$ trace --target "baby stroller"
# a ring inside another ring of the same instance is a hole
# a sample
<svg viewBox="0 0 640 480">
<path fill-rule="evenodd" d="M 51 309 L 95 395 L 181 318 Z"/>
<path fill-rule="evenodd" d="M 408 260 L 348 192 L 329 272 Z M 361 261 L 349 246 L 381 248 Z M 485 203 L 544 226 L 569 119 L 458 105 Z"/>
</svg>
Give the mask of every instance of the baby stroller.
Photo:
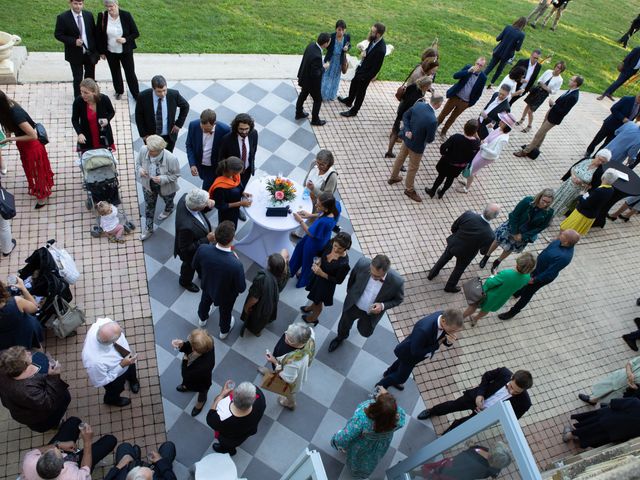
<svg viewBox="0 0 640 480">
<path fill-rule="evenodd" d="M 56 314 L 54 304 L 59 297 L 69 302 L 73 299 L 68 283 L 61 275 L 57 264 L 52 254 L 49 249 L 49 246 L 54 244 L 56 240 L 49 240 L 46 245 L 37 249 L 25 261 L 26 265 L 18 271 L 18 275 L 25 281 L 25 285 L 33 296 L 38 297 L 43 297 L 44 300 L 39 311 L 35 315 L 41 324 L 45 325 L 49 319 Z"/>
<path fill-rule="evenodd" d="M 109 149 L 105 148 L 99 148 L 85 151 L 81 154 L 80 161 L 80 165 L 83 177 L 83 186 L 87 192 L 87 197 L 85 204 L 88 210 L 92 210 L 97 203 L 101 201 L 106 201 L 119 208 L 118 211 L 123 220 L 123 224 L 126 234 L 135 229 L 135 225 L 128 219 L 124 210 L 120 207 L 121 203 L 119 192 L 119 184 L 117 170 L 117 162 Z M 96 223 L 91 230 L 92 237 L 100 237 L 103 232 L 99 224 L 99 217 L 96 217 Z"/>
</svg>

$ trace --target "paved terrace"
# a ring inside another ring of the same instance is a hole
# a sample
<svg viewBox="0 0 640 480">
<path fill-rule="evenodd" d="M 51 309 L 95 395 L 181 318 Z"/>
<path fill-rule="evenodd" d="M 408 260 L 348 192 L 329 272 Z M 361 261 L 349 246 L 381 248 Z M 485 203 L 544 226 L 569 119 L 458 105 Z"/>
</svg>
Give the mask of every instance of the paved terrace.
<svg viewBox="0 0 640 480">
<path fill-rule="evenodd" d="M 520 422 L 541 468 L 570 452 L 559 437 L 569 414 L 585 407 L 576 397 L 578 391 L 586 391 L 596 377 L 622 366 L 631 355 L 619 336 L 632 328 L 637 292 L 630 280 L 639 267 L 636 258 L 628 255 L 638 226 L 634 222 L 610 224 L 603 230 L 595 229 L 580 243 L 572 264 L 551 287 L 541 290 L 525 311 L 509 323 L 500 321 L 492 314 L 474 329 L 466 329 L 457 347 L 418 368 L 416 380 L 427 405 L 446 399 L 477 383 L 484 370 L 504 365 L 512 369 L 529 368 L 534 374 L 535 385 L 531 392 L 534 406 Z M 332 149 L 338 158 L 341 192 L 363 254 L 387 253 L 407 280 L 406 302 L 391 313 L 391 325 L 400 339 L 407 335 L 415 322 L 431 310 L 464 304 L 462 296 L 442 292 L 448 269 L 432 282 L 426 281 L 426 272 L 441 253 L 452 219 L 468 208 L 480 210 L 488 200 L 497 201 L 506 206 L 500 221 L 523 195 L 559 185 L 559 177 L 581 155 L 611 104 L 597 102 L 594 95 L 583 94 L 578 106 L 560 127 L 551 130 L 543 147 L 543 154 L 535 161 L 517 159 L 510 154 L 533 135 L 514 132 L 510 146 L 499 161 L 486 170 L 467 196 L 450 191 L 443 200 L 429 200 L 419 205 L 405 198 L 399 185 L 386 185 L 391 163 L 382 157 L 397 104 L 393 96 L 398 83 L 373 83 L 358 118 L 344 119 L 338 115 L 341 105 L 336 102 L 323 106 L 322 114 L 330 123 L 314 130 L 320 147 Z M 94 217 L 83 209 L 84 197 L 72 147 L 74 139 L 69 120 L 71 85 L 56 83 L 1 88 L 26 107 L 35 119 L 47 125 L 52 142 L 47 148 L 57 177 L 52 206 L 35 213 L 26 192 L 15 148 L 4 152 L 11 171 L 2 181 L 16 196 L 20 213 L 13 223 L 14 236 L 20 240 L 15 254 L 0 263 L 0 277 L 16 271 L 31 252 L 49 238 L 56 238 L 72 251 L 84 274 L 73 293 L 90 320 L 100 315 L 126 318 L 125 330 L 136 351 L 141 352 L 141 393 L 134 397 L 132 410 L 115 411 L 101 405 L 101 392 L 90 387 L 78 359 L 85 331 L 81 328 L 78 337 L 59 342 L 50 337 L 46 348 L 66 366 L 63 376 L 71 385 L 73 398 L 69 411 L 89 421 L 98 433 L 113 433 L 119 438 L 152 447 L 165 439 L 165 429 L 142 245 L 132 238 L 124 245 L 116 246 L 89 238 L 88 232 Z M 0 476 L 10 478 L 17 473 L 21 453 L 47 442 L 50 435 L 35 434 L 13 422 L 3 408 L 0 415 Z M 121 175 L 121 190 L 126 210 L 137 220 L 136 190 L 132 174 L 133 143 L 126 104 L 118 102 L 115 122 Z M 427 151 L 416 184 L 421 189 L 434 179 L 439 138 Z M 539 252 L 557 232 L 556 221 L 532 248 Z M 451 133 L 479 111 L 478 105 L 458 120 Z M 435 419 L 436 432 L 444 430 L 444 420 Z M 539 126 L 544 114 L 542 106 L 533 126 Z M 514 113 L 519 116 L 524 104 L 516 103 Z M 471 267 L 463 279 L 476 274 L 476 267 Z M 511 258 L 504 262 L 506 268 L 514 264 Z M 109 84 L 104 93 L 114 93 Z M 355 344 L 362 344 L 355 334 Z"/>
</svg>

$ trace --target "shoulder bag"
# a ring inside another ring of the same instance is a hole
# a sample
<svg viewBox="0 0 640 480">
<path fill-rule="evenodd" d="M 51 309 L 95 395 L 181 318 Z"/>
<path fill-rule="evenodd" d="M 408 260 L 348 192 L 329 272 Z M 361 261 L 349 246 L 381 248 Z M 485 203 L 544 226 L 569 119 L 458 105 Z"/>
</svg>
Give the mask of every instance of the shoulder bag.
<svg viewBox="0 0 640 480">
<path fill-rule="evenodd" d="M 462 286 L 464 295 L 466 300 L 469 305 L 478 305 L 486 298 L 486 294 L 482 288 L 482 281 L 479 277 L 475 277 L 464 282 Z"/>
<path fill-rule="evenodd" d="M 16 216 L 15 200 L 14 196 L 3 187 L 0 182 L 0 215 L 4 220 L 9 220 Z"/>
<path fill-rule="evenodd" d="M 274 393 L 281 395 L 286 395 L 291 393 L 292 389 L 292 385 L 286 382 L 275 372 L 269 372 L 264 375 L 261 383 L 260 388 L 265 389 Z"/>
<path fill-rule="evenodd" d="M 47 145 L 49 142 L 47 131 L 42 123 L 36 123 L 34 128 L 35 128 L 37 134 L 37 138 L 39 142 L 43 145 Z"/>
<path fill-rule="evenodd" d="M 58 338 L 65 338 L 75 334 L 77 328 L 85 323 L 85 315 L 83 311 L 76 306 L 72 306 L 63 298 L 59 296 L 55 296 L 53 303 L 55 312 L 55 316 L 47 322 L 46 326 L 51 329 Z"/>
<path fill-rule="evenodd" d="M 419 64 L 414 67 L 406 78 L 402 85 L 398 88 L 395 94 L 396 100 L 401 101 L 406 91 L 407 86 L 406 85 L 407 82 L 410 77 L 415 69 Z"/>
</svg>

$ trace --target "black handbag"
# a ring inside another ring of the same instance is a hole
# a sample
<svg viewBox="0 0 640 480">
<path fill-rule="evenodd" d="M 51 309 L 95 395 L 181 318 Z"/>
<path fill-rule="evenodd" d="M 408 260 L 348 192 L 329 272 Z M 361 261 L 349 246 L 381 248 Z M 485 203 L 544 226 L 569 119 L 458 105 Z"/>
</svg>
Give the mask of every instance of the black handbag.
<svg viewBox="0 0 640 480">
<path fill-rule="evenodd" d="M 267 207 L 266 212 L 266 216 L 269 217 L 286 217 L 289 213 L 291 208 L 287 207 Z"/>
<path fill-rule="evenodd" d="M 39 123 L 35 123 L 35 128 L 39 142 L 43 145 L 47 145 L 49 142 L 48 135 L 46 130 L 43 124 Z"/>
<path fill-rule="evenodd" d="M 4 220 L 9 220 L 16 216 L 15 199 L 13 195 L 8 191 L 0 184 L 0 215 Z"/>
</svg>

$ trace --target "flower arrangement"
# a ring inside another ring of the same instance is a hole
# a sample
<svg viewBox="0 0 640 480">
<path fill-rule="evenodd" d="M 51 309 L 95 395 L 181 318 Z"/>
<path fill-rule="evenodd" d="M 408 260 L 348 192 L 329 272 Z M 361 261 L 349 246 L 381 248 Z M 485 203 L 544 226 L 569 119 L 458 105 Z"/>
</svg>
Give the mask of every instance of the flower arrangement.
<svg viewBox="0 0 640 480">
<path fill-rule="evenodd" d="M 292 181 L 285 178 L 277 177 L 274 179 L 269 179 L 266 183 L 266 190 L 270 193 L 272 201 L 278 204 L 293 201 L 296 196 L 296 190 Z"/>
</svg>

